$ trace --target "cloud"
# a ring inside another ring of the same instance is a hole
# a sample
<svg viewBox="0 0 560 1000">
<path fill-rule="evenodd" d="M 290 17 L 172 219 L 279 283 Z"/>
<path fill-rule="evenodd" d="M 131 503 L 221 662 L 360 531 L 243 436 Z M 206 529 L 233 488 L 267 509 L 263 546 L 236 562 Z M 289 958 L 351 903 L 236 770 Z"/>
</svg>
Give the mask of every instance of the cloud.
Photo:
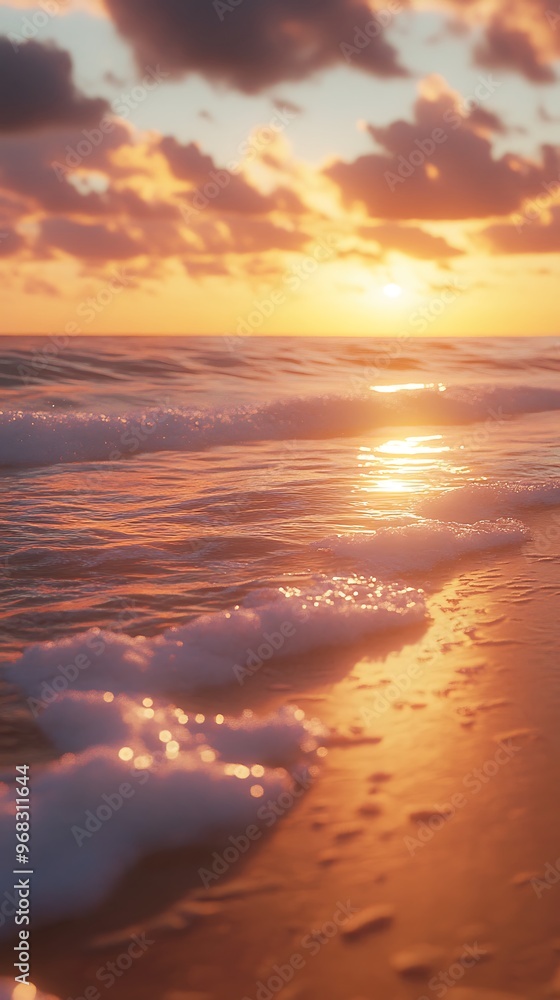
<svg viewBox="0 0 560 1000">
<path fill-rule="evenodd" d="M 326 168 L 325 173 L 338 187 L 345 205 L 363 205 L 372 218 L 396 220 L 447 220 L 492 217 L 511 213 L 527 198 L 539 192 L 544 180 L 556 173 L 557 154 L 548 146 L 543 152 L 543 161 L 540 165 L 509 153 L 495 159 L 491 140 L 480 126 L 480 108 L 466 114 L 457 97 L 437 76 L 426 80 L 414 108 L 414 121 L 398 120 L 385 127 L 368 126 L 369 134 L 384 151 L 364 155 L 350 163 L 339 160 Z M 484 101 L 484 87 L 477 94 L 479 101 Z"/>
<path fill-rule="evenodd" d="M 103 142 L 93 148 L 84 137 L 87 131 L 51 131 L 0 137 L 0 186 L 18 197 L 19 215 L 39 208 L 50 213 L 82 216 L 121 215 L 139 219 L 148 217 L 179 218 L 178 208 L 170 203 L 160 200 L 148 202 L 132 189 L 115 188 L 114 181 L 136 174 L 136 166 L 116 166 L 112 158 L 115 152 L 124 148 L 135 150 L 127 126 L 114 121 L 112 132 L 103 135 Z M 82 190 L 73 181 L 76 175 L 66 162 L 75 163 L 84 170 L 98 172 L 106 177 L 106 190 Z M 91 152 L 84 158 L 71 159 L 77 149 L 90 147 Z M 3 204 L 0 198 L 0 213 Z"/>
<path fill-rule="evenodd" d="M 72 79 L 72 60 L 68 53 L 54 46 L 30 41 L 15 47 L 7 37 L 0 37 L 0 132 L 13 132 L 48 127 L 85 126 L 98 122 L 110 108 L 103 99 L 86 97 L 77 90 Z"/>
<path fill-rule="evenodd" d="M 114 230 L 103 224 L 87 225 L 59 217 L 51 217 L 42 222 L 39 247 L 47 251 L 58 249 L 70 255 L 87 260 L 96 260 L 109 261 L 126 259 L 145 254 L 148 249 L 123 230 Z"/>
<path fill-rule="evenodd" d="M 378 242 L 384 249 L 399 251 L 412 257 L 429 260 L 449 258 L 461 255 L 462 251 L 450 245 L 443 237 L 435 236 L 417 227 L 389 223 L 384 225 L 359 227 L 358 234 L 364 238 Z"/>
<path fill-rule="evenodd" d="M 549 83 L 557 79 L 556 74 L 546 60 L 547 54 L 541 52 L 535 39 L 522 28 L 508 27 L 501 17 L 496 17 L 486 29 L 484 39 L 475 49 L 475 57 L 478 64 L 492 69 L 506 69 L 515 70 L 534 83 Z"/>
<path fill-rule="evenodd" d="M 0 257 L 9 256 L 18 252 L 24 245 L 24 240 L 20 234 L 10 227 L 5 227 L 0 224 Z"/>
<path fill-rule="evenodd" d="M 219 167 L 209 155 L 203 153 L 194 142 L 182 146 L 174 137 L 165 136 L 154 149 L 162 153 L 175 177 L 188 183 L 195 189 L 185 196 L 187 201 L 197 212 L 209 208 L 215 211 L 237 213 L 251 215 L 264 215 L 276 210 L 292 214 L 301 214 L 306 210 L 298 195 L 285 187 L 279 187 L 269 194 L 263 194 L 249 184 L 241 175 Z"/>
<path fill-rule="evenodd" d="M 342 43 L 352 44 L 357 29 L 362 29 L 373 20 L 372 10 L 364 0 L 242 0 L 234 5 L 210 0 L 105 0 L 105 5 L 119 31 L 133 44 L 140 65 L 161 61 L 166 70 L 178 76 L 195 71 L 214 81 L 226 83 L 246 93 L 256 93 L 279 82 L 304 79 L 318 70 L 344 62 Z M 403 75 L 395 50 L 384 38 L 381 30 L 366 46 L 353 63 L 357 68 L 382 77 Z"/>
<path fill-rule="evenodd" d="M 309 235 L 299 230 L 289 230 L 265 219 L 241 219 L 237 216 L 227 220 L 230 237 L 230 250 L 236 253 L 245 253 L 264 252 L 272 250 L 297 251 L 302 249 L 309 240 Z"/>
<path fill-rule="evenodd" d="M 536 222 L 525 216 L 520 218 L 516 224 L 495 224 L 484 229 L 480 235 L 483 242 L 496 254 L 527 254 L 560 253 L 560 206 L 556 205 L 548 209 L 550 217 L 546 222 Z"/>
</svg>

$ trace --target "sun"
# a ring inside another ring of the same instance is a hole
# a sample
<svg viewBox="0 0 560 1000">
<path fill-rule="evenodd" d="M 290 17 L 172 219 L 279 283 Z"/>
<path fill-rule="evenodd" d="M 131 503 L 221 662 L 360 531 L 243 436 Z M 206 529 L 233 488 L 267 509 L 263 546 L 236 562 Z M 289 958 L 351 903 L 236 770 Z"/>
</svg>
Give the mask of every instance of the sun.
<svg viewBox="0 0 560 1000">
<path fill-rule="evenodd" d="M 396 299 L 400 297 L 403 293 L 403 288 L 399 284 L 393 283 L 389 283 L 383 287 L 383 292 L 385 296 L 391 299 Z"/>
</svg>

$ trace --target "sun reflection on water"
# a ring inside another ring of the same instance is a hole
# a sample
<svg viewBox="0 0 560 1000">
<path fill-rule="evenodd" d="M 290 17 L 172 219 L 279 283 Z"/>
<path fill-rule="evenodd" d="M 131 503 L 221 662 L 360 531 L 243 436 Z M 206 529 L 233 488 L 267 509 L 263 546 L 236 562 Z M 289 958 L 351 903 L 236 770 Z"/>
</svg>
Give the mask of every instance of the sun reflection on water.
<svg viewBox="0 0 560 1000">
<path fill-rule="evenodd" d="M 356 486 L 360 492 L 375 493 L 400 494 L 426 493 L 439 488 L 457 473 L 464 470 L 449 462 L 449 455 L 453 449 L 445 443 L 443 435 L 439 434 L 413 435 L 397 439 L 390 439 L 375 447 L 360 446 L 358 454 L 359 482 Z"/>
</svg>

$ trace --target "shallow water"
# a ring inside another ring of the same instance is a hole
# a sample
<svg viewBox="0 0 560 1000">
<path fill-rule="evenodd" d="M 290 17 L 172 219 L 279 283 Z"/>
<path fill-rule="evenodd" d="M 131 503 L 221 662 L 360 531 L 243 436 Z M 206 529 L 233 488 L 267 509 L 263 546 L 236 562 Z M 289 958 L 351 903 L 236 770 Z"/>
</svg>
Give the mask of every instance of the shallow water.
<svg viewBox="0 0 560 1000">
<path fill-rule="evenodd" d="M 347 339 L 104 339 L 80 341 L 61 350 L 53 341 L 5 339 L 0 451 L 3 485 L 1 551 L 5 715 L 31 739 L 42 735 L 53 761 L 35 776 L 36 856 L 41 862 L 35 897 L 37 921 L 81 914 L 103 901 L 125 871 L 153 852 L 198 844 L 250 820 L 263 797 L 290 788 L 296 766 L 319 776 L 323 759 L 338 737 L 315 716 L 278 701 L 272 714 L 263 714 L 248 688 L 266 679 L 269 665 L 306 671 L 309 660 L 321 648 L 327 661 L 366 641 L 373 650 L 387 633 L 396 649 L 430 620 L 424 590 L 431 574 L 466 557 L 526 545 L 531 533 L 525 520 L 532 507 L 553 511 L 559 504 L 557 414 L 560 404 L 558 339 L 383 342 Z M 129 778 L 145 789 L 83 853 L 69 833 L 102 796 Z M 0 843 L 13 837 L 9 784 L 2 789 Z M 545 533 L 532 543 L 545 559 L 549 542 Z"/>
</svg>

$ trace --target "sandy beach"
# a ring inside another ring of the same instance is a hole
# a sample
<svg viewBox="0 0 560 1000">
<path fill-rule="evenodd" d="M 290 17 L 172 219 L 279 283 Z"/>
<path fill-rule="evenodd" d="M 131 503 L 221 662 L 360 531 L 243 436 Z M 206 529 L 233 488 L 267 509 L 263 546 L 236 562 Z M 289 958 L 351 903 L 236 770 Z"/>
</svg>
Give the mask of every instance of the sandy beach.
<svg viewBox="0 0 560 1000">
<path fill-rule="evenodd" d="M 381 996 L 398 1000 L 441 997 L 452 987 L 456 1000 L 489 997 L 492 990 L 532 999 L 548 995 L 560 962 L 560 922 L 554 874 L 558 857 L 559 706 L 560 684 L 555 668 L 553 631 L 559 590 L 556 563 L 560 548 L 550 512 L 526 515 L 535 540 L 518 549 L 469 558 L 426 579 L 431 623 L 404 636 L 370 642 L 368 651 L 322 652 L 308 659 L 305 674 L 295 662 L 268 669 L 242 697 L 261 713 L 289 699 L 320 719 L 333 731 L 332 746 L 304 796 L 277 804 L 278 822 L 266 821 L 267 833 L 236 858 L 230 850 L 226 873 L 215 878 L 205 875 L 243 830 L 230 830 L 213 853 L 167 855 L 138 867 L 96 916 L 39 932 L 35 940 L 36 979 L 41 987 L 65 997 L 90 996 L 86 988 L 105 990 L 112 975 L 122 1000 L 152 1000 L 154 982 L 166 981 L 166 1000 L 267 1000 L 281 990 L 283 1000 L 371 1000 Z M 145 934 L 146 947 L 124 974 L 106 970 L 125 953 L 134 933 Z"/>
</svg>

